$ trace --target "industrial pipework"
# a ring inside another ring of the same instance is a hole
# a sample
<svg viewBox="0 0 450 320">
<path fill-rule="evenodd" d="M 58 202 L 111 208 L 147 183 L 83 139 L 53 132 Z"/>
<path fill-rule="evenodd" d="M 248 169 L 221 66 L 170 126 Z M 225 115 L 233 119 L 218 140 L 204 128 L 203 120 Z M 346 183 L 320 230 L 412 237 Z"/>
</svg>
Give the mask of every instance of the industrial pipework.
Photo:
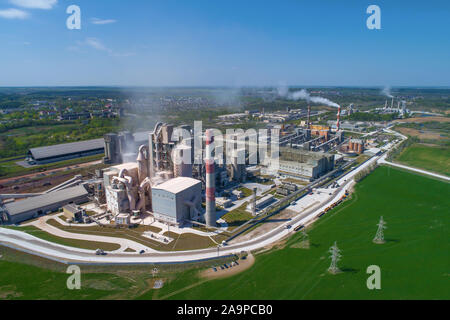
<svg viewBox="0 0 450 320">
<path fill-rule="evenodd" d="M 127 193 L 128 198 L 130 207 L 130 210 L 136 210 L 136 198 L 134 194 L 133 193 L 133 178 L 131 177 L 126 169 L 122 169 L 117 177 L 113 177 L 113 181 L 117 181 L 121 183 L 125 186 Z"/>
<path fill-rule="evenodd" d="M 143 145 L 139 148 L 137 160 L 138 166 L 138 171 L 139 183 L 142 183 L 148 176 L 149 178 L 149 167 L 148 169 L 149 161 L 149 148 L 145 145 Z"/>
</svg>

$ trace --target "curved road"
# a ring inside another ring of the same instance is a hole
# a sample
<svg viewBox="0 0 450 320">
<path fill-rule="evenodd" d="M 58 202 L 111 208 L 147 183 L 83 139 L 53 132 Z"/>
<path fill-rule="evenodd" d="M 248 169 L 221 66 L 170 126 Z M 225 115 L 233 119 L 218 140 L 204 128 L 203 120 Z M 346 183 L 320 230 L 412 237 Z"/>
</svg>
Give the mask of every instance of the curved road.
<svg viewBox="0 0 450 320">
<path fill-rule="evenodd" d="M 380 157 L 373 157 L 362 165 L 339 179 L 338 182 L 341 186 L 325 202 L 314 208 L 300 214 L 288 222 L 265 234 L 254 239 L 237 244 L 218 248 L 211 248 L 199 250 L 172 252 L 155 252 L 138 255 L 134 253 L 111 253 L 105 256 L 97 256 L 91 251 L 67 247 L 49 242 L 32 236 L 23 232 L 4 228 L 0 228 L 0 243 L 6 246 L 23 251 L 41 256 L 53 260 L 65 263 L 86 264 L 144 264 L 167 263 L 175 263 L 190 262 L 211 259 L 227 256 L 238 253 L 242 251 L 249 251 L 265 247 L 278 241 L 292 233 L 294 228 L 298 226 L 312 221 L 327 207 L 332 203 L 338 201 L 352 185 L 354 175 L 379 160 Z M 293 227 L 289 230 L 285 228 L 288 224 Z"/>
</svg>

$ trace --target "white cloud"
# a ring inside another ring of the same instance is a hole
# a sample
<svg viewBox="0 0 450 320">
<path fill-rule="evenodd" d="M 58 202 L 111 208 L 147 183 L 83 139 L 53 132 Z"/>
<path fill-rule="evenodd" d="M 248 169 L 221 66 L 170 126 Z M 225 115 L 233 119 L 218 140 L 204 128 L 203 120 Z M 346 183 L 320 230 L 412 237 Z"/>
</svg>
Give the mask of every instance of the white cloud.
<svg viewBox="0 0 450 320">
<path fill-rule="evenodd" d="M 133 52 L 125 52 L 123 53 L 111 53 L 111 56 L 116 57 L 129 57 L 137 55 Z"/>
<path fill-rule="evenodd" d="M 108 49 L 106 46 L 105 47 L 101 41 L 95 38 L 87 38 L 85 42 L 87 45 L 97 50 L 106 51 L 110 52 L 112 50 Z"/>
<path fill-rule="evenodd" d="M 100 51 L 106 52 L 109 56 L 114 57 L 128 57 L 133 56 L 136 54 L 133 52 L 116 52 L 113 50 L 104 45 L 99 39 L 95 38 L 87 38 L 83 41 L 78 41 L 77 40 L 76 45 L 70 46 L 66 48 L 68 51 L 77 52 L 82 52 L 82 48 L 85 47 L 89 47 L 94 49 Z"/>
<path fill-rule="evenodd" d="M 101 25 L 116 23 L 117 21 L 118 20 L 110 19 L 106 19 L 92 18 L 91 21 L 92 24 Z"/>
<path fill-rule="evenodd" d="M 58 0 L 9 0 L 9 2 L 17 6 L 25 8 L 34 9 L 47 9 L 45 10 L 51 9 L 57 4 Z"/>
<path fill-rule="evenodd" d="M 11 19 L 25 19 L 29 17 L 29 15 L 27 12 L 17 9 L 13 8 L 9 8 L 11 9 L 0 10 L 0 18 Z"/>
</svg>

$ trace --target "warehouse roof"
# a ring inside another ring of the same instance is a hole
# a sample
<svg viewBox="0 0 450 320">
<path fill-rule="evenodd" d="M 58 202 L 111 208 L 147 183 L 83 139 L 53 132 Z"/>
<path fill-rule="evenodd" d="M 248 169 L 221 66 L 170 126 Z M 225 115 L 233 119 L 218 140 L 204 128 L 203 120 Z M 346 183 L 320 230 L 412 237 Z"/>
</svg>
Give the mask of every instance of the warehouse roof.
<svg viewBox="0 0 450 320">
<path fill-rule="evenodd" d="M 10 203 L 3 205 L 9 215 L 12 216 L 17 215 L 49 206 L 55 203 L 62 202 L 69 202 L 84 196 L 87 196 L 88 194 L 87 190 L 81 185 L 79 186 L 73 187 L 62 190 L 49 193 L 19 201 Z"/>
<path fill-rule="evenodd" d="M 173 193 L 178 193 L 191 187 L 200 183 L 201 185 L 201 181 L 192 178 L 184 177 L 178 177 L 169 180 L 163 183 L 152 188 L 153 189 L 158 189 L 167 191 Z"/>
<path fill-rule="evenodd" d="M 62 156 L 70 154 L 89 151 L 104 148 L 104 140 L 103 138 L 97 139 L 78 142 L 64 144 L 35 148 L 30 149 L 29 153 L 32 155 L 35 160 L 44 159 L 55 157 Z"/>
</svg>

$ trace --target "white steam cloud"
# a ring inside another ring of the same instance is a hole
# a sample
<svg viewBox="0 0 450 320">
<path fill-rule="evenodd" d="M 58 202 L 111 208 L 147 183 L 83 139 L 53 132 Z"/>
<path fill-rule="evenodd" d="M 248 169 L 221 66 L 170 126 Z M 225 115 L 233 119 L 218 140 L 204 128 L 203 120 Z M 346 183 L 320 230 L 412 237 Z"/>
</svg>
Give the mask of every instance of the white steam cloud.
<svg viewBox="0 0 450 320">
<path fill-rule="evenodd" d="M 390 87 L 386 87 L 382 90 L 382 94 L 390 98 L 394 98 L 391 94 L 391 89 Z"/>
<path fill-rule="evenodd" d="M 278 88 L 278 94 L 283 97 L 293 100 L 297 101 L 298 100 L 305 100 L 305 101 L 317 104 L 321 104 L 337 108 L 341 107 L 336 103 L 326 98 L 321 97 L 317 96 L 312 96 L 304 89 L 294 92 L 289 92 L 287 88 Z"/>
</svg>

